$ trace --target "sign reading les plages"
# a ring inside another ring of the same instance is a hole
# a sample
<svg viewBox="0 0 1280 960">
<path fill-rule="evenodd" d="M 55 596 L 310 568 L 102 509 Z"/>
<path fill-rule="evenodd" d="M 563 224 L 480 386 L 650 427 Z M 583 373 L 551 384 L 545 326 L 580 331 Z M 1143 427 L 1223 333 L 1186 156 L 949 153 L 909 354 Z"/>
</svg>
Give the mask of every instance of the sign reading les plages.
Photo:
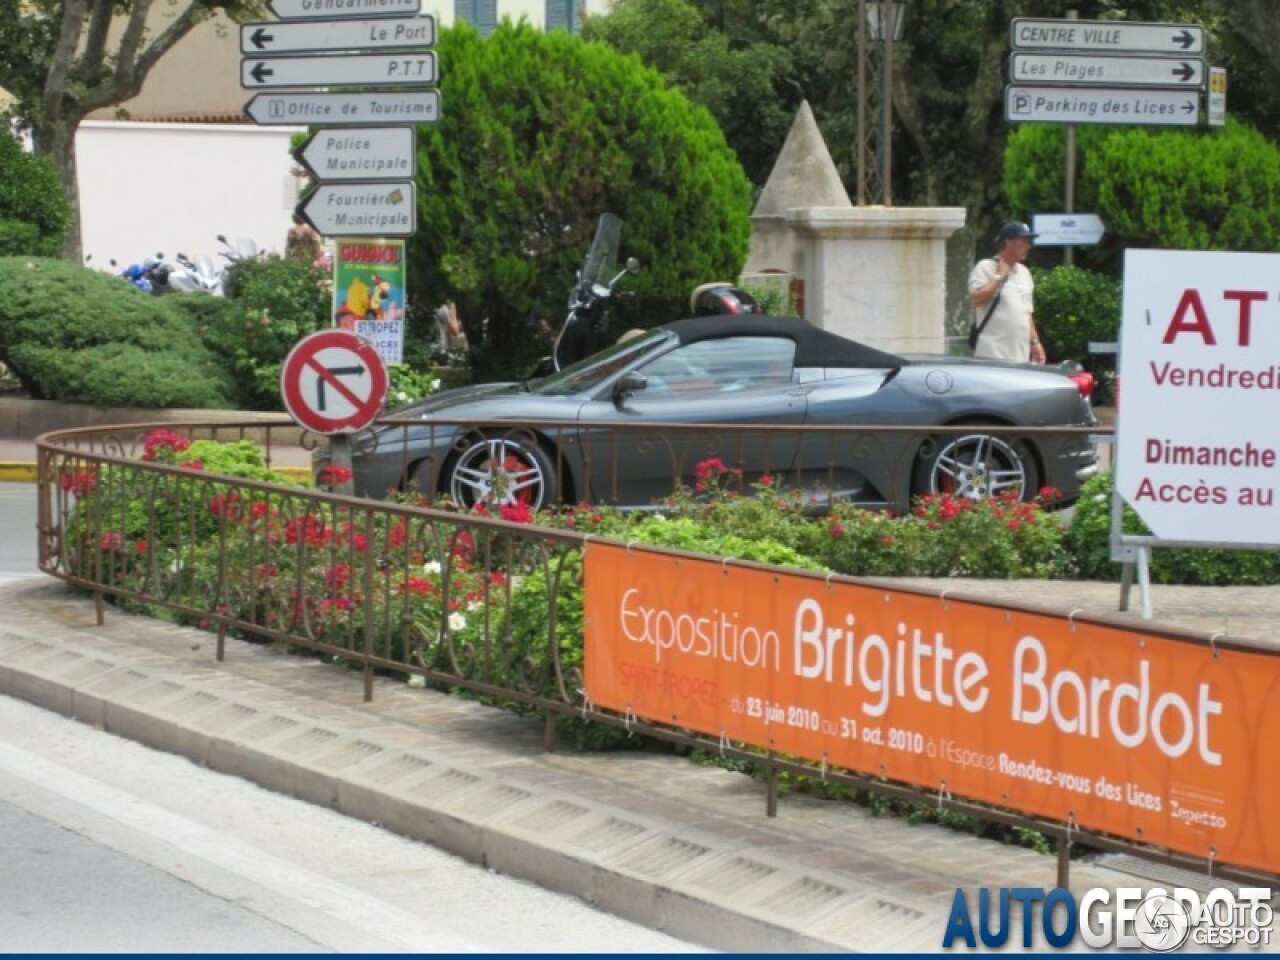
<svg viewBox="0 0 1280 960">
<path fill-rule="evenodd" d="M 932 793 L 972 799 L 1239 866 L 1280 872 L 1280 821 L 1269 813 L 1280 785 L 1270 732 L 1280 730 L 1280 656 L 1017 612 L 796 574 L 787 575 L 594 543 L 585 549 L 586 690 L 594 705 L 913 785 Z"/>
</svg>

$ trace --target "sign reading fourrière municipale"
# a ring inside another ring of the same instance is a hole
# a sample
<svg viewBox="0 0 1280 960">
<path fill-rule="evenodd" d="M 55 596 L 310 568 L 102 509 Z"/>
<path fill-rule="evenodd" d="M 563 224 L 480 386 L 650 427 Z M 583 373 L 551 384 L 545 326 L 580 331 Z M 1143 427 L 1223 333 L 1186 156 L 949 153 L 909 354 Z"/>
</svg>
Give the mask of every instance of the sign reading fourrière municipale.
<svg viewBox="0 0 1280 960">
<path fill-rule="evenodd" d="M 1119 371 L 1124 393 L 1117 420 L 1116 488 L 1161 540 L 1248 545 L 1280 545 L 1280 508 L 1275 491 L 1280 484 L 1280 419 L 1273 415 L 1280 396 L 1280 298 L 1277 294 L 1280 254 L 1131 250 L 1126 252 Z"/>
</svg>

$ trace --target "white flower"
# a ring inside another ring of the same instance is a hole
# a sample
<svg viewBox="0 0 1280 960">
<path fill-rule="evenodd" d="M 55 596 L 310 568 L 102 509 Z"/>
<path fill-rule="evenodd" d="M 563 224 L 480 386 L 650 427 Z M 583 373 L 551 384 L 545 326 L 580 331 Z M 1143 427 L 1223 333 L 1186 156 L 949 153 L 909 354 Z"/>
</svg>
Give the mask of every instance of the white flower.
<svg viewBox="0 0 1280 960">
<path fill-rule="evenodd" d="M 659 513 L 654 513 L 652 519 L 656 522 L 665 522 L 667 518 L 663 514 Z"/>
<path fill-rule="evenodd" d="M 448 623 L 451 631 L 458 632 L 466 628 L 467 622 L 465 615 L 458 611 L 449 614 Z"/>
<path fill-rule="evenodd" d="M 482 601 L 477 600 L 472 602 L 467 605 L 466 610 L 469 613 L 474 613 L 483 609 L 484 605 Z"/>
<path fill-rule="evenodd" d="M 439 575 L 442 571 L 442 566 L 440 562 L 434 560 L 425 563 L 423 569 L 425 574 L 432 575 Z"/>
</svg>

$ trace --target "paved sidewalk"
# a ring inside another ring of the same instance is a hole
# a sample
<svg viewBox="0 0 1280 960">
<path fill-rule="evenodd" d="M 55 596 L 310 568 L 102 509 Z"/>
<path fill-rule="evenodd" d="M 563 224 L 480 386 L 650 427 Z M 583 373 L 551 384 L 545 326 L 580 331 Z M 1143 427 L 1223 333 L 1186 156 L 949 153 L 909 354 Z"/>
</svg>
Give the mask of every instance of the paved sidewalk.
<svg viewBox="0 0 1280 960">
<path fill-rule="evenodd" d="M 197 762 L 440 846 L 490 868 L 576 896 L 621 916 L 708 946 L 735 951 L 938 951 L 956 886 L 1054 886 L 1055 858 L 936 827 L 874 817 L 862 808 L 800 796 L 784 796 L 776 819 L 766 817 L 764 785 L 737 773 L 647 752 L 586 755 L 543 752 L 541 722 L 388 680 L 377 680 L 373 702 L 364 704 L 358 671 L 230 639 L 225 663 L 215 662 L 213 635 L 107 609 L 105 626 L 96 626 L 92 600 L 70 594 L 57 580 L 37 578 L 0 585 L 5 622 L 0 628 L 0 691 Z M 1136 884 L 1135 874 L 1098 862 L 1076 862 L 1070 871 L 1073 889 Z M 1280 605 L 1258 596 L 1254 621 L 1233 620 L 1244 631 L 1263 630 Z M 1115 585 L 1071 585 L 1070 604 L 1114 597 Z M 1144 880 L 1189 885 L 1186 872 L 1139 863 Z M 1181 588 L 1163 588 L 1155 602 L 1182 609 Z M 1233 591 L 1221 591 L 1222 603 L 1234 607 Z M 1005 585 L 1025 600 L 1027 585 Z"/>
</svg>

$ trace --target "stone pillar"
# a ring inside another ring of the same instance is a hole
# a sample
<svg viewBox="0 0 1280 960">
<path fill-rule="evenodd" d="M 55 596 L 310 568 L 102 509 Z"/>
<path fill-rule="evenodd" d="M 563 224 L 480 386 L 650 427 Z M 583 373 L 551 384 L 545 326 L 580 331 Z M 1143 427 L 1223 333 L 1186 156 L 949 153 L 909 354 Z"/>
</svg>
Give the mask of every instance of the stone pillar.
<svg viewBox="0 0 1280 960">
<path fill-rule="evenodd" d="M 801 240 L 806 319 L 817 326 L 886 351 L 904 353 L 945 353 L 946 285 L 946 240 L 965 223 L 964 207 L 939 208 L 864 206 L 791 208 L 786 212 L 787 222 Z"/>
</svg>

